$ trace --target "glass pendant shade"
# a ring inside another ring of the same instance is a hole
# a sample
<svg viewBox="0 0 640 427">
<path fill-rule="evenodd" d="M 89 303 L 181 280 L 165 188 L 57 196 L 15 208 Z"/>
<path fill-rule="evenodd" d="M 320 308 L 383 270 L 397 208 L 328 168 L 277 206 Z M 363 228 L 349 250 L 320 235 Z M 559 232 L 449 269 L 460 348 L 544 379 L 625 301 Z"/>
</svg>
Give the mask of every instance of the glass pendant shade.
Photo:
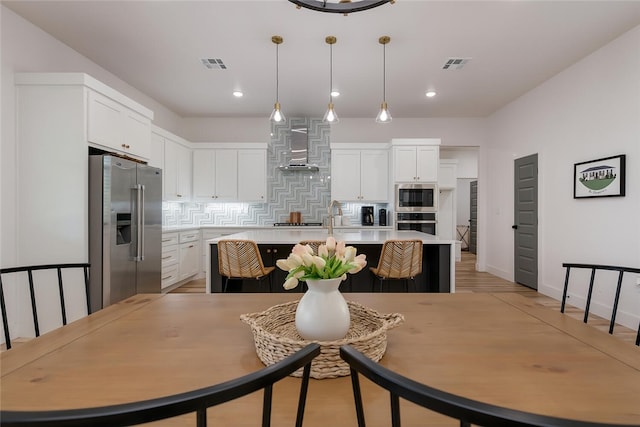
<svg viewBox="0 0 640 427">
<path fill-rule="evenodd" d="M 269 120 L 275 123 L 283 122 L 285 119 L 285 117 L 281 110 L 279 102 L 274 103 L 274 108 L 272 112 Z"/>
<path fill-rule="evenodd" d="M 379 123 L 387 123 L 392 121 L 392 118 L 386 102 L 382 102 L 380 110 L 376 118 L 376 122 Z"/>
<path fill-rule="evenodd" d="M 335 112 L 333 103 L 328 103 L 328 108 L 323 118 L 323 122 L 334 123 L 336 123 L 340 120 Z"/>
</svg>

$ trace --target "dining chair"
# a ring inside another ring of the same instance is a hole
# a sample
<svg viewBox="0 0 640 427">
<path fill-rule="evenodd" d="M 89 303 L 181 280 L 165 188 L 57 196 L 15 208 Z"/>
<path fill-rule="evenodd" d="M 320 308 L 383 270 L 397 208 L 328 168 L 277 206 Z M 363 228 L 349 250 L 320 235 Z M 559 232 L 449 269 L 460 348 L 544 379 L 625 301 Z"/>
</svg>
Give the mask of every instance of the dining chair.
<svg viewBox="0 0 640 427">
<path fill-rule="evenodd" d="M 10 330 L 5 302 L 3 277 L 6 281 L 7 276 L 11 275 L 15 278 L 15 282 L 21 285 L 28 283 L 30 299 L 29 298 L 32 315 L 34 328 L 36 338 L 40 335 L 40 323 L 38 317 L 38 309 L 36 301 L 36 289 L 42 285 L 45 286 L 52 285 L 52 277 L 51 273 L 56 272 L 62 325 L 67 325 L 67 308 L 65 303 L 65 299 L 63 277 L 63 270 L 82 269 L 84 277 L 84 288 L 87 311 L 88 315 L 90 308 L 89 275 L 90 263 L 69 263 L 65 264 L 58 264 L 38 265 L 4 268 L 0 269 L 0 309 L 2 317 L 6 348 L 8 350 L 12 347 Z M 33 276 L 38 276 L 37 286 Z M 46 274 L 34 274 L 35 271 L 42 272 Z M 26 283 L 24 280 L 24 275 L 20 273 L 26 273 Z"/>
<path fill-rule="evenodd" d="M 623 276 L 625 272 L 635 274 L 640 274 L 640 268 L 623 267 L 618 266 L 591 264 L 563 263 L 563 267 L 566 268 L 565 280 L 561 305 L 561 313 L 565 313 L 565 307 L 570 279 L 570 273 L 571 269 L 586 269 L 591 270 L 590 279 L 586 299 L 583 322 L 587 324 L 589 314 L 595 279 L 596 271 L 613 271 L 618 272 L 618 276 L 615 295 L 610 319 L 609 330 L 609 334 L 613 334 L 619 301 L 623 280 Z M 637 332 L 635 344 L 640 347 L 640 323 Z"/>
<path fill-rule="evenodd" d="M 272 291 L 271 274 L 275 268 L 274 266 L 265 267 L 256 242 L 251 240 L 229 239 L 218 240 L 217 246 L 218 250 L 219 272 L 223 279 L 223 292 L 227 292 L 228 282 L 232 279 L 256 279 L 261 283 L 265 276 L 269 281 L 269 290 Z"/>
<path fill-rule="evenodd" d="M 589 422 L 541 415 L 489 404 L 456 395 L 425 385 L 394 372 L 373 361 L 350 345 L 340 346 L 340 356 L 349 365 L 358 427 L 366 427 L 359 377 L 361 375 L 389 392 L 390 396 L 391 418 L 391 427 L 401 427 L 400 398 L 430 410 L 458 420 L 461 427 L 468 427 L 472 425 L 489 426 L 531 427 L 535 426 L 558 427 L 622 427 L 618 424 Z"/>
<path fill-rule="evenodd" d="M 274 384 L 303 367 L 296 419 L 296 427 L 302 426 L 312 361 L 320 352 L 320 344 L 313 343 L 278 362 L 250 374 L 215 385 L 174 395 L 142 401 L 116 405 L 90 408 L 50 411 L 0 411 L 0 418 L 4 427 L 31 426 L 69 427 L 73 426 L 112 427 L 137 425 L 170 418 L 196 412 L 196 426 L 201 427 L 207 426 L 207 408 L 222 404 L 260 390 L 264 390 L 262 417 L 262 427 L 268 427 L 271 423 L 272 393 Z"/>
<path fill-rule="evenodd" d="M 416 239 L 414 240 L 386 240 L 383 244 L 379 261 L 377 267 L 370 267 L 370 271 L 380 280 L 380 291 L 382 291 L 383 281 L 392 279 L 397 280 L 404 280 L 406 292 L 409 288 L 408 284 L 410 279 L 414 283 L 414 277 L 422 273 L 422 255 L 423 241 Z"/>
</svg>

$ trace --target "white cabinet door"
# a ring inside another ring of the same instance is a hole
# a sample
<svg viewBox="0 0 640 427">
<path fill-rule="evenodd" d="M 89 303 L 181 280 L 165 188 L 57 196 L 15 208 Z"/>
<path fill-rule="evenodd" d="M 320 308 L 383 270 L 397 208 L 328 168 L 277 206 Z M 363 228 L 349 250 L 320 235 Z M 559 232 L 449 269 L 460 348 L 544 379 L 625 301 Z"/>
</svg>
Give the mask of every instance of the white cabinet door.
<svg viewBox="0 0 640 427">
<path fill-rule="evenodd" d="M 178 191 L 177 195 L 181 200 L 188 201 L 191 199 L 192 163 L 192 158 L 190 149 L 179 144 L 177 144 L 178 165 L 177 182 Z"/>
<path fill-rule="evenodd" d="M 164 146 L 165 159 L 164 166 L 164 200 L 169 201 L 188 201 L 191 197 L 191 150 L 178 143 L 165 137 Z"/>
<path fill-rule="evenodd" d="M 388 201 L 389 184 L 388 163 L 388 152 L 381 150 L 362 150 L 360 158 L 360 177 L 361 199 L 365 201 Z"/>
<path fill-rule="evenodd" d="M 89 91 L 87 135 L 89 142 L 99 145 L 113 151 L 143 159 L 149 159 L 151 152 L 150 144 L 151 132 L 150 119 L 99 93 Z"/>
<path fill-rule="evenodd" d="M 179 265 L 179 279 L 182 280 L 195 275 L 199 273 L 199 265 L 200 261 L 199 248 L 200 242 L 198 241 L 191 242 L 180 244 L 179 255 L 180 260 Z"/>
<path fill-rule="evenodd" d="M 150 139 L 150 155 L 148 163 L 151 166 L 159 168 L 164 169 L 164 137 L 152 131 Z M 164 172 L 163 174 L 163 184 L 164 182 Z M 163 186 L 164 189 L 164 183 Z"/>
<path fill-rule="evenodd" d="M 216 196 L 215 161 L 216 155 L 215 150 L 204 149 L 206 150 L 194 150 L 193 155 L 193 196 L 195 201 L 210 202 L 214 202 Z"/>
<path fill-rule="evenodd" d="M 360 180 L 360 150 L 332 150 L 331 157 L 331 198 L 336 200 L 345 201 L 361 201 Z"/>
<path fill-rule="evenodd" d="M 125 108 L 122 113 L 123 125 L 123 138 L 126 152 L 132 155 L 149 160 L 151 153 L 151 137 L 150 120 L 143 116 Z"/>
<path fill-rule="evenodd" d="M 122 125 L 120 117 L 121 113 L 121 105 L 111 99 L 92 91 L 89 91 L 88 114 L 88 122 L 87 126 L 88 134 L 88 141 L 114 150 L 121 151 L 125 148 L 122 138 Z"/>
<path fill-rule="evenodd" d="M 439 146 L 425 146 L 423 147 L 417 147 L 416 153 L 417 155 L 417 181 L 422 182 L 438 182 L 439 158 Z"/>
<path fill-rule="evenodd" d="M 394 147 L 394 170 L 395 182 L 413 182 L 417 180 L 416 161 L 416 147 L 413 146 Z"/>
<path fill-rule="evenodd" d="M 241 201 L 253 201 L 262 202 L 266 201 L 266 183 L 267 179 L 266 168 L 266 150 L 238 150 L 238 165 L 237 169 L 238 185 L 238 199 Z"/>
<path fill-rule="evenodd" d="M 446 163 L 446 160 L 440 161 L 438 180 L 438 185 L 440 189 L 452 189 L 456 188 L 457 184 L 457 165 L 454 163 Z"/>
<path fill-rule="evenodd" d="M 232 201 L 237 200 L 238 194 L 238 150 L 231 150 L 224 149 L 220 150 L 216 150 L 215 157 L 215 190 L 216 200 Z"/>
<path fill-rule="evenodd" d="M 439 146 L 402 146 L 400 147 L 394 147 L 394 170 L 395 182 L 428 182 L 430 183 L 438 181 L 439 158 Z"/>
</svg>

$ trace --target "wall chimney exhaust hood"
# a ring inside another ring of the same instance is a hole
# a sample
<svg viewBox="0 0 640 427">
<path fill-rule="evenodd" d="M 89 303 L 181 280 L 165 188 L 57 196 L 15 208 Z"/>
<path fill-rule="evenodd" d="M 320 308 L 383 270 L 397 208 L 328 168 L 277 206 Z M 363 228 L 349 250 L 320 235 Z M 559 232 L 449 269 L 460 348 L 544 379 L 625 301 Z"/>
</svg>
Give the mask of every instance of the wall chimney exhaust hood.
<svg viewBox="0 0 640 427">
<path fill-rule="evenodd" d="M 318 164 L 311 164 L 307 163 L 308 157 L 308 129 L 304 127 L 291 128 L 291 136 L 290 159 L 288 164 L 278 166 L 278 168 L 283 171 L 318 171 L 319 169 Z"/>
</svg>

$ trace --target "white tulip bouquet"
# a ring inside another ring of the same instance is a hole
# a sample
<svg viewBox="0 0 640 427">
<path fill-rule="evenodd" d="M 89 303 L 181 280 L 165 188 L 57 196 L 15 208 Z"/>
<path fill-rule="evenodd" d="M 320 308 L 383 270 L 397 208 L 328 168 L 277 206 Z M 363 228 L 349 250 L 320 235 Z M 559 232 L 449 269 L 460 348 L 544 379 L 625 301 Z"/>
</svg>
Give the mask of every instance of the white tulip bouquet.
<svg viewBox="0 0 640 427">
<path fill-rule="evenodd" d="M 340 278 L 344 281 L 348 272 L 353 274 L 362 270 L 367 264 L 365 254 L 356 255 L 356 248 L 352 246 L 346 246 L 344 241 L 336 241 L 334 237 L 329 236 L 324 244 L 320 245 L 316 255 L 310 245 L 296 244 L 288 258 L 277 260 L 276 265 L 281 269 L 289 272 L 283 287 L 288 290 L 295 288 L 299 282 L 309 279 L 323 279 Z"/>
</svg>

